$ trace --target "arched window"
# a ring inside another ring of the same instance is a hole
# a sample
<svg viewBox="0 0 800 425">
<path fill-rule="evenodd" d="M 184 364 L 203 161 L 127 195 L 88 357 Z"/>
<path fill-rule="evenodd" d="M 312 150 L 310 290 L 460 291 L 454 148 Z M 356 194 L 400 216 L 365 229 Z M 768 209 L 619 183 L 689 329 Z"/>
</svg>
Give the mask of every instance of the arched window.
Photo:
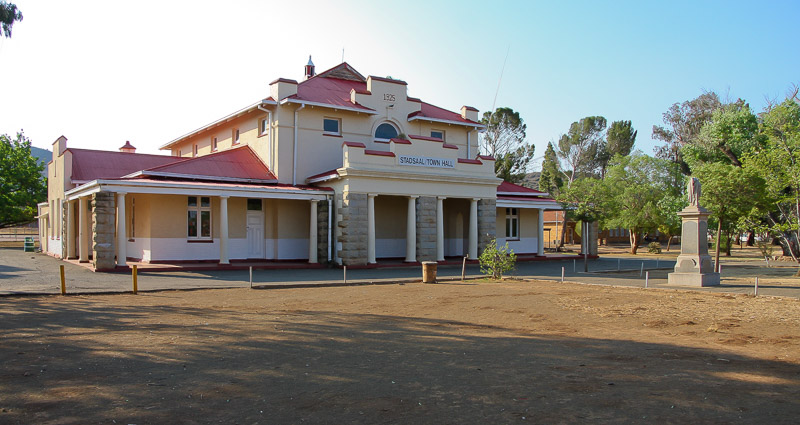
<svg viewBox="0 0 800 425">
<path fill-rule="evenodd" d="M 387 141 L 392 138 L 396 138 L 398 136 L 398 132 L 396 128 L 392 124 L 386 123 L 381 123 L 377 128 L 375 132 L 375 140 Z"/>
</svg>

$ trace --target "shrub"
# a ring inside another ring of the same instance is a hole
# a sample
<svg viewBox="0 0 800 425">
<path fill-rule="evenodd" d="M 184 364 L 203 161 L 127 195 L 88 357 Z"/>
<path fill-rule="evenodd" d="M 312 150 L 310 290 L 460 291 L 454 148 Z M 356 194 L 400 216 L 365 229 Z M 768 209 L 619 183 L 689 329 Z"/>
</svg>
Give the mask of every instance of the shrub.
<svg viewBox="0 0 800 425">
<path fill-rule="evenodd" d="M 501 247 L 497 247 L 496 240 L 492 240 L 486 247 L 479 257 L 479 260 L 482 273 L 494 279 L 501 279 L 504 273 L 514 269 L 516 261 L 516 256 L 513 251 L 509 248 L 507 243 Z"/>
<path fill-rule="evenodd" d="M 651 253 L 656 254 L 660 254 L 661 252 L 661 246 L 660 242 L 655 241 L 648 244 L 648 252 Z"/>
</svg>

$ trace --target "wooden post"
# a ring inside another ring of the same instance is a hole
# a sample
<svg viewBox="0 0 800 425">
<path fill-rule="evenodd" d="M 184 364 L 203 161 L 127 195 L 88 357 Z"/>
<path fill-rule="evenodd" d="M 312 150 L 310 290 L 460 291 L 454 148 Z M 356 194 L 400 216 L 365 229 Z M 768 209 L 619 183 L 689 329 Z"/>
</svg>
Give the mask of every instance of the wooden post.
<svg viewBox="0 0 800 425">
<path fill-rule="evenodd" d="M 467 257 L 464 257 L 463 260 L 462 265 L 462 269 L 461 280 L 464 281 L 465 279 L 465 270 Z"/>
<path fill-rule="evenodd" d="M 132 277 L 133 289 L 133 293 L 135 296 L 138 292 L 138 266 L 134 264 L 132 267 Z"/>
<path fill-rule="evenodd" d="M 66 295 L 65 276 L 65 272 L 64 265 L 60 265 L 60 279 L 61 291 L 61 295 Z"/>
</svg>

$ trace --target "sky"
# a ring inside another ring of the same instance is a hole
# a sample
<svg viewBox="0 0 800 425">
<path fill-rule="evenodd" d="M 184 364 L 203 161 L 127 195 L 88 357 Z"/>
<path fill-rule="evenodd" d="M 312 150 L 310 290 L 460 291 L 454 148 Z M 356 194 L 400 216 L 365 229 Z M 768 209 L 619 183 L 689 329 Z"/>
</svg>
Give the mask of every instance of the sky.
<svg viewBox="0 0 800 425">
<path fill-rule="evenodd" d="M 151 1 L 15 0 L 25 19 L 14 24 L 12 38 L 0 38 L 0 133 L 14 134 L 22 128 L 35 146 L 48 149 L 59 136 L 66 135 L 70 147 L 115 150 L 129 140 L 142 153 L 166 153 L 158 147 L 180 136 L 268 96 L 268 83 L 280 77 L 302 80 L 303 68 L 310 54 L 319 72 L 339 64 L 343 59 L 364 75 L 389 76 L 407 81 L 409 95 L 456 112 L 465 104 L 484 111 L 507 106 L 519 112 L 527 126 L 527 141 L 535 144 L 537 158 L 579 118 L 599 114 L 609 121 L 631 120 L 638 133 L 636 147 L 648 154 L 653 154 L 652 128 L 672 104 L 690 100 L 707 91 L 715 91 L 724 99 L 745 99 L 755 111 L 761 111 L 769 98 L 782 100 L 792 84 L 800 84 L 799 24 L 800 2 L 677 1 L 661 2 L 637 1 L 352 1 Z"/>
</svg>

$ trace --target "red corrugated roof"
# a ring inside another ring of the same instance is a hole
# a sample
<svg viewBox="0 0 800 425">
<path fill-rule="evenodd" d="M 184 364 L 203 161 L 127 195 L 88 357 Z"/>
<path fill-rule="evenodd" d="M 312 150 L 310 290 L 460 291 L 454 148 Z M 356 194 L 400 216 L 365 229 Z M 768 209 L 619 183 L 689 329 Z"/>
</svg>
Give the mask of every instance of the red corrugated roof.
<svg viewBox="0 0 800 425">
<path fill-rule="evenodd" d="M 413 113 L 409 114 L 408 118 L 410 119 L 414 117 L 436 119 L 474 125 L 482 125 L 478 122 L 463 118 L 460 114 L 447 110 L 425 102 L 421 102 L 421 110 Z"/>
<path fill-rule="evenodd" d="M 276 180 L 275 176 L 253 151 L 249 146 L 245 145 L 241 147 L 185 160 L 178 163 L 169 164 L 145 169 L 153 172 L 214 177 L 220 177 L 253 180 Z"/>
<path fill-rule="evenodd" d="M 158 179 L 136 178 L 127 178 L 125 179 L 111 179 L 121 182 L 151 183 L 156 186 L 159 183 L 171 183 L 189 187 L 202 186 L 211 186 L 221 188 L 245 187 L 249 189 L 258 189 L 267 190 L 274 189 L 300 191 L 333 191 L 332 188 L 305 185 L 277 184 L 254 184 L 230 182 L 218 182 L 198 181 L 174 179 Z"/>
<path fill-rule="evenodd" d="M 554 200 L 550 198 L 539 197 L 523 196 L 497 196 L 497 200 L 520 201 L 534 201 L 560 208 L 560 204 Z"/>
<path fill-rule="evenodd" d="M 497 188 L 497 193 L 512 193 L 522 195 L 535 195 L 542 196 L 547 193 L 540 191 L 529 188 L 519 185 L 514 184 L 506 181 L 503 181 Z"/>
<path fill-rule="evenodd" d="M 69 148 L 73 159 L 71 180 L 86 181 L 98 179 L 113 179 L 145 169 L 183 161 L 188 159 L 170 156 L 92 150 Z"/>
<path fill-rule="evenodd" d="M 362 109 L 365 111 L 373 111 L 372 109 L 351 102 L 350 92 L 354 89 L 357 91 L 366 91 L 366 83 L 358 81 L 328 77 L 322 77 L 319 76 L 309 79 L 299 84 L 297 94 L 289 97 L 294 99 L 352 108 Z"/>
</svg>

